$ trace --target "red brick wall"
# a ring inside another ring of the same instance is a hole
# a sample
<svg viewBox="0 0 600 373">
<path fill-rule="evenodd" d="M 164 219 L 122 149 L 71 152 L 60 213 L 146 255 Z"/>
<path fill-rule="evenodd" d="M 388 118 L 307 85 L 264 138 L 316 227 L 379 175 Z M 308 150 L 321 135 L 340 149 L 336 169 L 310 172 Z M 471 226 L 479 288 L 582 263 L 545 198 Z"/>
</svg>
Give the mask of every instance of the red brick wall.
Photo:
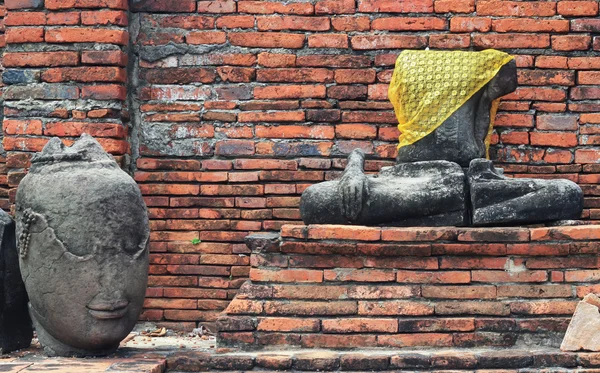
<svg viewBox="0 0 600 373">
<path fill-rule="evenodd" d="M 503 102 L 498 116 L 493 157 L 511 176 L 566 177 L 580 183 L 587 194 L 585 218 L 598 219 L 600 210 L 596 181 L 600 176 L 599 126 L 600 90 L 596 84 L 600 73 L 598 1 L 355 0 L 272 1 L 131 0 L 130 12 L 129 115 L 119 115 L 126 100 L 124 57 L 128 44 L 125 0 L 38 0 L 6 0 L 10 22 L 7 58 L 12 69 L 41 71 L 40 78 L 47 86 L 14 84 L 6 90 L 5 148 L 8 152 L 9 186 L 14 189 L 25 172 L 29 155 L 44 144 L 48 136 L 57 135 L 70 139 L 84 130 L 99 136 L 110 151 L 130 162 L 150 209 L 153 230 L 151 278 L 145 318 L 192 328 L 197 321 L 213 322 L 248 275 L 249 256 L 242 239 L 251 231 L 276 230 L 284 223 L 299 221 L 298 204 L 301 193 L 309 184 L 337 177 L 349 152 L 358 146 L 369 154 L 368 170 L 373 171 L 393 162 L 397 136 L 396 121 L 386 94 L 396 56 L 404 48 L 501 49 L 518 57 L 520 88 Z M 24 90 L 44 101 L 41 109 L 19 106 L 26 96 Z M 26 50 L 45 51 L 52 54 L 18 54 Z M 108 49 L 112 52 L 90 53 L 92 49 Z"/>
<path fill-rule="evenodd" d="M 6 153 L 0 144 L 0 208 L 5 209 L 10 209 L 10 203 L 8 197 L 9 192 L 6 159 Z M 4 69 L 2 65 L 2 55 L 6 44 L 5 37 L 5 28 L 4 21 L 6 14 L 6 8 L 3 0 L 0 0 L 0 73 L 2 73 Z M 3 118 L 2 98 L 0 93 L 0 119 Z M 0 78 L 0 87 L 4 87 L 2 81 Z M 4 134 L 0 134 L 1 138 Z"/>
</svg>

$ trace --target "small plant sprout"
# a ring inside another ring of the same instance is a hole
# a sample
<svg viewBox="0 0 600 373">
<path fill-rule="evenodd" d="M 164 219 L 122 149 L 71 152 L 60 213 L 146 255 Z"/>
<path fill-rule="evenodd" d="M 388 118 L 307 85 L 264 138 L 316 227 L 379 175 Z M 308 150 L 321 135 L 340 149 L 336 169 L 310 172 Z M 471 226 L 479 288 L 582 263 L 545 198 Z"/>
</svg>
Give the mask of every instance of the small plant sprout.
<svg viewBox="0 0 600 373">
<path fill-rule="evenodd" d="M 195 238 L 191 240 L 191 242 L 193 245 L 197 245 L 201 243 L 203 241 L 199 240 L 201 239 Z"/>
</svg>

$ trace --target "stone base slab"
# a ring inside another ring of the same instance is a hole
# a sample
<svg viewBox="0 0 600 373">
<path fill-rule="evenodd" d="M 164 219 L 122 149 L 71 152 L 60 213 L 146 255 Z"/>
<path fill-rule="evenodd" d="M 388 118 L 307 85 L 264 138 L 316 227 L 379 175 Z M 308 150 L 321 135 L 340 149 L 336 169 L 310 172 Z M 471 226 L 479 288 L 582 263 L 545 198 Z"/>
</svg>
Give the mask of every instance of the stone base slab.
<svg viewBox="0 0 600 373">
<path fill-rule="evenodd" d="M 284 226 L 280 236 L 253 236 L 246 241 L 252 250 L 250 279 L 218 320 L 218 347 L 249 350 L 284 347 L 341 349 L 429 347 L 454 348 L 534 346 L 559 346 L 578 301 L 589 292 L 600 292 L 598 264 L 600 241 L 600 226 L 590 225 L 524 228 L 390 228 L 348 226 L 315 225 L 311 226 Z"/>
<path fill-rule="evenodd" d="M 503 350 L 485 349 L 475 349 L 459 350 L 445 349 L 427 350 L 419 349 L 410 351 L 370 350 L 363 350 L 352 352 L 343 352 L 328 350 L 311 350 L 289 351 L 281 350 L 257 353 L 238 353 L 216 354 L 194 351 L 176 353 L 168 357 L 167 362 L 168 372 L 235 371 L 313 371 L 338 372 L 357 371 L 361 372 L 384 371 L 437 371 L 446 370 L 470 372 L 484 370 L 489 371 L 502 369 L 502 373 L 536 373 L 558 371 L 562 373 L 581 372 L 597 373 L 600 366 L 600 353 L 564 353 L 554 349 L 507 349 Z"/>
</svg>

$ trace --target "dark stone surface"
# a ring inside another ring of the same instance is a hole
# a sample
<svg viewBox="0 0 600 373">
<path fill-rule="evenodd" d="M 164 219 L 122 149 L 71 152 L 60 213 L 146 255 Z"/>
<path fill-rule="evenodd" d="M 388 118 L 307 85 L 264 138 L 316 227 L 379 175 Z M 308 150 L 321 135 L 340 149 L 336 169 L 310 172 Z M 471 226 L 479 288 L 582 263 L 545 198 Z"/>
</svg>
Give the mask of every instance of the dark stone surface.
<svg viewBox="0 0 600 373">
<path fill-rule="evenodd" d="M 471 160 L 477 158 L 482 158 L 486 156 L 485 139 L 488 133 L 490 122 L 490 112 L 493 101 L 498 98 L 514 91 L 517 87 L 517 75 L 516 64 L 514 60 L 502 68 L 494 78 L 455 112 L 439 127 L 429 135 L 413 144 L 400 148 L 397 158 L 397 162 L 410 162 L 434 160 L 444 160 L 457 163 L 464 167 L 468 167 Z"/>
<path fill-rule="evenodd" d="M 383 169 L 380 174 L 374 177 L 364 175 L 364 155 L 361 150 L 356 150 L 350 155 L 347 167 L 340 181 L 330 181 L 314 185 L 306 189 L 302 196 L 300 207 L 302 218 L 306 224 L 348 224 L 373 225 L 382 224 L 400 226 L 461 226 L 468 223 L 465 197 L 467 192 L 464 173 L 461 167 L 455 163 L 444 161 L 436 161 L 405 163 Z"/>
<path fill-rule="evenodd" d="M 551 180 L 506 178 L 502 173 L 495 169 L 491 161 L 484 159 L 476 159 L 471 162 L 468 172 L 472 210 L 472 219 L 473 225 L 492 225 L 536 223 L 555 220 L 576 219 L 580 217 L 583 207 L 583 193 L 580 187 L 575 183 L 565 179 Z"/>
<path fill-rule="evenodd" d="M 20 263 L 22 274 L 30 299 L 29 308 L 41 343 L 49 355 L 74 356 L 106 355 L 116 350 L 120 342 L 134 327 L 142 308 L 147 284 L 149 227 L 147 211 L 139 189 L 133 179 L 118 167 L 112 156 L 105 153 L 100 144 L 88 135 L 83 135 L 72 147 L 66 148 L 58 138 L 51 139 L 42 152 L 33 157 L 30 171 L 20 184 L 16 195 L 16 230 L 21 254 Z"/>
<path fill-rule="evenodd" d="M 33 336 L 33 332 L 32 323 L 27 308 L 28 299 L 24 284 L 20 275 L 18 253 L 15 236 L 15 225 L 11 217 L 4 211 L 0 209 L 0 324 L 0 352 L 2 354 L 29 347 Z"/>
<path fill-rule="evenodd" d="M 246 236 L 245 240 L 246 246 L 250 249 L 252 253 L 271 252 L 278 252 L 281 241 L 279 233 L 264 232 L 266 233 L 257 233 Z"/>
</svg>

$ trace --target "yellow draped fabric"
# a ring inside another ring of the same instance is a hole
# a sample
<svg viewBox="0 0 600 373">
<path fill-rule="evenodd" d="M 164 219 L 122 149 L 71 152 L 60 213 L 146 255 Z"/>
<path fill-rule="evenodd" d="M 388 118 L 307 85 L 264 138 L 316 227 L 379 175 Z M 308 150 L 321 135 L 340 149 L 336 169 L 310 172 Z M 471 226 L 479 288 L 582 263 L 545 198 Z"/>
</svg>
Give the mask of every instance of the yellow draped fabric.
<svg viewBox="0 0 600 373">
<path fill-rule="evenodd" d="M 486 84 L 491 81 L 501 68 L 514 58 L 506 53 L 494 50 L 487 50 L 480 52 L 448 51 L 418 51 L 408 50 L 401 53 L 397 60 L 393 76 L 388 91 L 389 98 L 394 107 L 399 123 L 398 127 L 401 133 L 399 140 L 399 148 L 413 143 L 425 137 L 437 128 Z M 499 100 L 495 100 L 492 106 L 490 130 L 486 142 L 488 148 L 494 120 Z"/>
</svg>

